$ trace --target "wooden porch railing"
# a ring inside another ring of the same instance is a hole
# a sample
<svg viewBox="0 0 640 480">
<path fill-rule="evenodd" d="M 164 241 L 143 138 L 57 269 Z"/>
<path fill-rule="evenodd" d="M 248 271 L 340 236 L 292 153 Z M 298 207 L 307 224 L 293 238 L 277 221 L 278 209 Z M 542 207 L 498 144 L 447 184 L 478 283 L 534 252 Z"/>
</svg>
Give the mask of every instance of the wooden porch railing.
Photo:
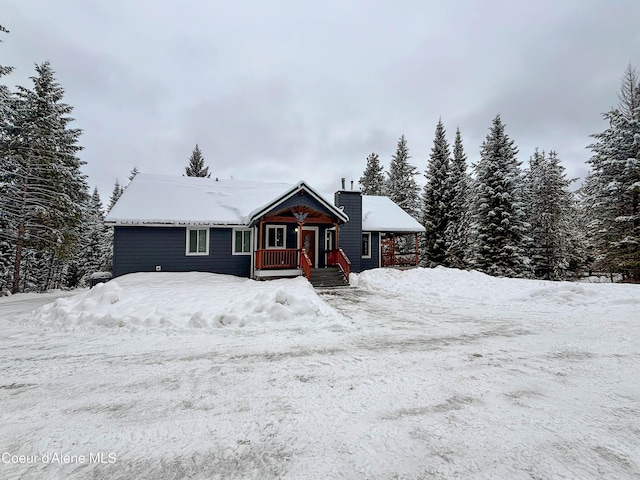
<svg viewBox="0 0 640 480">
<path fill-rule="evenodd" d="M 310 279 L 312 264 L 311 260 L 306 250 L 302 249 L 301 251 L 300 249 L 300 266 L 302 269 L 304 273 L 306 278 L 310 281 L 312 279 Z"/>
<path fill-rule="evenodd" d="M 327 261 L 328 265 L 337 266 L 341 269 L 344 275 L 347 282 L 349 281 L 350 267 L 350 262 L 343 250 L 340 248 L 329 251 L 327 255 Z"/>
<path fill-rule="evenodd" d="M 260 249 L 256 251 L 256 269 L 293 269 L 299 267 L 298 258 L 299 249 Z"/>
</svg>

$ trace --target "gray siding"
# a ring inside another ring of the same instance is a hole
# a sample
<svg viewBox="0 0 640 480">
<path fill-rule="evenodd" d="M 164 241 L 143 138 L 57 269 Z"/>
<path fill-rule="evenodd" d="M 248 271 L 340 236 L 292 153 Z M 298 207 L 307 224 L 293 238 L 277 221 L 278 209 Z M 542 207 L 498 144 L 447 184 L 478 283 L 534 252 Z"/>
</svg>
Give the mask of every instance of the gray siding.
<svg viewBox="0 0 640 480">
<path fill-rule="evenodd" d="M 209 230 L 210 238 L 209 255 L 203 256 L 189 256 L 185 255 L 186 241 L 186 227 L 141 227 L 135 226 L 129 227 L 115 226 L 114 231 L 114 248 L 113 271 L 114 277 L 135 272 L 148 272 L 155 271 L 158 264 L 163 271 L 176 272 L 197 271 L 227 274 L 245 277 L 250 275 L 251 255 L 232 255 L 232 229 L 225 229 L 214 228 Z"/>
<path fill-rule="evenodd" d="M 339 228 L 339 245 L 343 250 L 351 262 L 351 271 L 356 272 L 362 272 L 362 197 L 360 192 L 352 191 L 338 191 L 335 195 L 335 205 L 344 207 L 344 212 L 348 215 L 350 220 Z"/>
<path fill-rule="evenodd" d="M 380 236 L 379 232 L 371 232 L 371 258 L 362 258 L 361 263 L 361 269 L 362 271 L 374 268 L 378 268 L 380 264 L 379 262 L 380 252 Z"/>
</svg>

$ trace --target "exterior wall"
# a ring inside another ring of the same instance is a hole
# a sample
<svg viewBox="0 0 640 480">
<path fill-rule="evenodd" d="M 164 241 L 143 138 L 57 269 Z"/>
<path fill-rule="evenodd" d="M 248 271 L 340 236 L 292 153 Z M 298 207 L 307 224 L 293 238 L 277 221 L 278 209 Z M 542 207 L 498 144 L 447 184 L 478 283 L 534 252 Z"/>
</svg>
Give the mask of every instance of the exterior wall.
<svg viewBox="0 0 640 480">
<path fill-rule="evenodd" d="M 339 246 L 345 252 L 351 263 L 351 271 L 356 273 L 362 271 L 362 198 L 360 191 L 339 191 L 335 193 L 335 205 L 339 207 L 344 207 L 344 212 L 348 215 L 350 220 L 339 228 L 338 240 Z"/>
<path fill-rule="evenodd" d="M 380 232 L 371 232 L 371 258 L 362 258 L 361 263 L 361 269 L 362 271 L 374 268 L 378 268 L 380 265 Z"/>
<path fill-rule="evenodd" d="M 201 256 L 189 256 L 185 255 L 186 243 L 186 227 L 163 227 L 115 226 L 114 234 L 113 277 L 120 276 L 128 273 L 156 271 L 156 265 L 161 266 L 162 271 L 176 272 L 195 271 L 229 274 L 249 278 L 250 272 L 251 255 L 232 255 L 232 228 L 209 228 L 209 254 Z"/>
</svg>

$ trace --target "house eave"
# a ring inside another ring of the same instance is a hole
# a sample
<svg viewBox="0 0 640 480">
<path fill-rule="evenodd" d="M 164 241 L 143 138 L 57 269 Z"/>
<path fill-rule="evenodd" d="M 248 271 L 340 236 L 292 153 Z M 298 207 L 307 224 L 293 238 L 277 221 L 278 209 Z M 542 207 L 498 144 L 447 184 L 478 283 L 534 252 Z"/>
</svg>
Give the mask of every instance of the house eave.
<svg viewBox="0 0 640 480">
<path fill-rule="evenodd" d="M 349 219 L 348 215 L 334 205 L 329 202 L 321 195 L 312 188 L 304 181 L 300 181 L 290 189 L 280 196 L 271 201 L 270 203 L 249 214 L 249 219 L 248 224 L 250 225 L 256 222 L 264 215 L 280 203 L 290 198 L 303 189 L 307 191 L 330 211 L 334 213 L 336 217 L 344 223 L 348 223 Z"/>
<path fill-rule="evenodd" d="M 222 228 L 247 227 L 248 225 L 244 223 L 234 222 L 222 222 L 200 221 L 158 221 L 136 220 L 105 220 L 104 224 L 108 226 L 126 226 L 163 227 L 188 227 L 197 226 L 213 228 Z"/>
</svg>

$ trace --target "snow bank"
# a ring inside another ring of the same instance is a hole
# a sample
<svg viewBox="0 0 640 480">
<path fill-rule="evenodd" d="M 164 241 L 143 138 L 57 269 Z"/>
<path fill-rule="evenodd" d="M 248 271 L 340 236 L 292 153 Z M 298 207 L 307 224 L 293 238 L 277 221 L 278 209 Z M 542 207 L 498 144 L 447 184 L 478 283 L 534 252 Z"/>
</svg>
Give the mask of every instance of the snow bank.
<svg viewBox="0 0 640 480">
<path fill-rule="evenodd" d="M 37 324 L 58 328 L 78 328 L 96 326 L 116 328 L 162 328 L 167 329 L 229 327 L 247 327 L 261 325 L 328 325 L 344 323 L 343 317 L 322 301 L 305 278 L 286 279 L 260 282 L 231 276 L 196 272 L 184 273 L 170 273 L 160 272 L 130 274 L 96 286 L 90 290 L 69 298 L 62 298 L 37 310 L 32 317 Z"/>
<path fill-rule="evenodd" d="M 352 275 L 352 285 L 368 290 L 396 294 L 405 294 L 417 299 L 429 300 L 433 303 L 462 304 L 480 306 L 497 306 L 525 304 L 536 305 L 594 306 L 640 304 L 640 289 L 637 285 L 619 284 L 595 284 L 502 278 L 493 277 L 476 271 L 468 271 L 438 267 L 433 269 L 421 268 L 408 270 L 386 269 L 375 269 Z"/>
</svg>

